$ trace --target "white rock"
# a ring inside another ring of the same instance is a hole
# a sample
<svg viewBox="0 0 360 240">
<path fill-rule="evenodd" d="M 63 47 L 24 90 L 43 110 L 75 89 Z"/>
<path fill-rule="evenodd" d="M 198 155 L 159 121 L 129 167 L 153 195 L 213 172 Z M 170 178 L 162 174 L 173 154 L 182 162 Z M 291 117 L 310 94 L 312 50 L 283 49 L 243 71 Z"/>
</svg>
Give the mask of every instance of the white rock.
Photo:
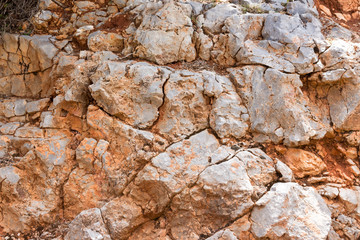
<svg viewBox="0 0 360 240">
<path fill-rule="evenodd" d="M 255 236 L 259 238 L 267 237 L 272 238 L 288 237 L 292 239 L 326 239 L 331 227 L 331 213 L 326 204 L 319 194 L 312 188 L 304 188 L 296 183 L 277 183 L 272 186 L 269 192 L 264 195 L 261 199 L 257 201 L 251 214 L 252 226 L 252 231 Z"/>
<path fill-rule="evenodd" d="M 85 210 L 78 215 L 76 217 L 69 225 L 69 230 L 63 239 L 68 240 L 110 240 L 111 238 L 108 232 L 105 224 L 103 221 L 102 215 L 100 209 L 96 208 Z"/>
</svg>

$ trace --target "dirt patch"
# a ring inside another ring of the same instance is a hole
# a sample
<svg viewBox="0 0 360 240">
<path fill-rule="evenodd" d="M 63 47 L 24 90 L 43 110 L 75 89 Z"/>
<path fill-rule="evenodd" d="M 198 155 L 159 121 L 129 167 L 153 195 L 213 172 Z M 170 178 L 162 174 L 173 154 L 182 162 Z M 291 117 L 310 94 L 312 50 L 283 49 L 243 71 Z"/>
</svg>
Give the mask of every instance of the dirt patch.
<svg viewBox="0 0 360 240">
<path fill-rule="evenodd" d="M 343 182 L 349 186 L 357 185 L 357 178 L 354 174 L 351 168 L 352 166 L 347 160 L 348 158 L 344 152 L 351 147 L 342 139 L 338 139 L 342 136 L 338 136 L 330 139 L 325 139 L 317 141 L 309 145 L 300 148 L 313 153 L 320 157 L 326 165 L 328 174 L 325 174 L 328 176 L 335 180 L 335 179 L 339 179 L 346 182 Z M 284 156 L 285 151 L 286 153 L 286 147 L 282 145 L 266 144 L 265 149 L 266 154 L 270 156 L 273 159 L 278 159 L 283 162 L 286 162 Z M 307 183 L 307 178 L 302 179 L 296 179 L 301 182 Z"/>
<path fill-rule="evenodd" d="M 204 71 L 202 70 L 214 71 L 220 75 L 227 75 L 228 73 L 226 70 L 226 68 L 219 65 L 211 61 L 206 61 L 198 59 L 197 60 L 190 62 L 178 62 L 165 65 L 167 66 L 177 70 L 182 70 L 184 69 L 192 71 Z"/>
<path fill-rule="evenodd" d="M 109 32 L 121 33 L 128 28 L 131 23 L 133 22 L 134 18 L 132 15 L 128 14 L 117 14 L 113 17 L 108 19 L 98 30 L 105 30 Z"/>
</svg>

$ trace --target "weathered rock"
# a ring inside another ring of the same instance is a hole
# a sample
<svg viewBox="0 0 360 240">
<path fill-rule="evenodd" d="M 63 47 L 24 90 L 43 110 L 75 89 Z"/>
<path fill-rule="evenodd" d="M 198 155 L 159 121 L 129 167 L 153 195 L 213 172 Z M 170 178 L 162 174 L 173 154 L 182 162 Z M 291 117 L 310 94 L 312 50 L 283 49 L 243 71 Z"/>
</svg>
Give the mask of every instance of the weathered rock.
<svg viewBox="0 0 360 240">
<path fill-rule="evenodd" d="M 29 113 L 34 113 L 42 111 L 48 106 L 50 100 L 49 98 L 46 98 L 35 101 L 27 102 L 26 107 L 26 112 Z"/>
<path fill-rule="evenodd" d="M 140 239 L 149 240 L 158 239 L 171 240 L 171 238 L 167 235 L 167 231 L 164 227 L 164 220 L 159 220 L 159 222 L 157 221 L 151 221 L 147 222 L 133 232 L 131 236 L 130 235 L 129 240 L 135 240 Z"/>
<path fill-rule="evenodd" d="M 87 43 L 89 49 L 95 52 L 98 51 L 107 51 L 120 52 L 123 48 L 123 38 L 121 35 L 114 33 L 108 33 L 101 31 L 97 31 L 92 33 L 88 36 Z"/>
<path fill-rule="evenodd" d="M 115 199 L 106 204 L 105 206 L 100 209 L 102 213 L 103 218 L 108 229 L 111 237 L 111 239 L 127 239 L 130 235 L 133 230 L 141 224 L 147 221 L 143 216 L 142 210 L 132 199 L 124 197 L 120 197 L 122 198 Z"/>
<path fill-rule="evenodd" d="M 184 70 L 171 74 L 164 87 L 165 99 L 161 110 L 161 114 L 158 121 L 154 127 L 156 131 L 168 138 L 172 141 L 176 141 L 184 138 L 195 132 L 205 129 L 208 125 L 208 118 L 210 110 L 210 106 L 207 104 L 208 100 L 203 94 L 204 86 L 202 75 Z"/>
<path fill-rule="evenodd" d="M 278 160 L 277 161 L 275 167 L 277 172 L 281 174 L 281 176 L 280 180 L 281 180 L 285 182 L 291 182 L 295 180 L 293 174 L 292 170 L 285 164 L 282 161 Z"/>
<path fill-rule="evenodd" d="M 62 137 L 59 133 L 54 133 L 53 138 L 47 139 L 35 139 L 31 142 L 34 144 L 34 149 L 27 152 L 25 156 L 21 158 L 21 161 L 15 163 L 13 167 L 6 169 L 6 176 L 2 175 L 1 180 L 5 179 L 2 185 L 1 199 L 7 198 L 7 204 L 2 205 L 3 212 L 5 217 L 1 219 L 0 224 L 5 232 L 14 231 L 30 231 L 34 225 L 41 224 L 49 224 L 53 222 L 62 215 L 58 210 L 61 203 L 61 188 L 69 174 L 72 166 L 68 160 L 71 153 L 66 148 L 67 140 Z M 63 140 L 65 144 L 58 142 Z"/>
<path fill-rule="evenodd" d="M 276 183 L 262 198 L 257 201 L 251 214 L 252 226 L 251 230 L 254 235 L 259 238 L 266 237 L 270 238 L 285 239 L 289 238 L 296 239 L 325 239 L 330 231 L 331 221 L 331 213 L 321 196 L 312 188 L 304 188 L 296 183 Z"/>
<path fill-rule="evenodd" d="M 164 84 L 170 73 L 167 69 L 157 67 L 144 63 L 139 63 L 131 65 L 127 62 L 123 63 L 111 62 L 107 62 L 99 68 L 97 72 L 92 78 L 94 84 L 89 87 L 92 95 L 99 105 L 103 107 L 109 114 L 116 116 L 135 127 L 144 128 L 152 126 L 157 119 L 159 114 L 158 109 L 163 103 L 164 94 L 162 89 Z"/>
<path fill-rule="evenodd" d="M 168 145 L 167 141 L 159 136 L 150 132 L 136 129 L 107 115 L 103 111 L 96 109 L 87 113 L 87 123 L 93 128 L 94 134 L 110 141 L 108 152 L 103 154 L 101 158 L 103 168 L 111 181 L 111 183 L 116 193 L 121 193 L 124 188 L 128 183 L 149 160 L 160 152 L 164 150 Z"/>
<path fill-rule="evenodd" d="M 94 240 L 99 239 L 110 240 L 111 238 L 108 232 L 105 224 L 103 221 L 102 215 L 100 209 L 96 208 L 83 211 L 69 224 L 69 230 L 64 239 L 67 240 L 73 239 L 76 240 Z"/>
<path fill-rule="evenodd" d="M 243 215 L 252 207 L 253 203 L 251 199 L 253 188 L 247 175 L 245 165 L 235 157 L 228 161 L 208 167 L 201 173 L 194 187 L 185 190 L 173 199 L 171 206 L 171 213 L 166 217 L 169 219 L 172 236 L 178 239 L 192 239 L 197 238 L 201 235 L 208 235 L 213 231 L 222 227 L 233 220 Z"/>
<path fill-rule="evenodd" d="M 312 153 L 301 149 L 291 148 L 286 151 L 286 152 L 284 156 L 285 158 L 285 162 L 291 169 L 297 178 L 302 178 L 306 176 L 315 176 L 321 174 L 325 169 L 326 171 L 326 165 L 322 160 L 321 158 Z"/>
<path fill-rule="evenodd" d="M 259 141 L 265 141 L 269 140 L 276 142 L 283 140 L 286 145 L 300 145 L 308 143 L 310 139 L 318 139 L 323 137 L 329 127 L 328 123 L 320 121 L 305 104 L 306 100 L 300 88 L 302 85 L 298 75 L 292 74 L 285 74 L 273 69 L 267 69 L 261 66 L 247 66 L 245 67 L 230 69 L 230 73 L 239 93 L 244 100 L 249 113 L 252 131 L 256 132 L 260 134 L 257 139 Z"/>
<path fill-rule="evenodd" d="M 276 175 L 275 165 L 272 159 L 268 156 L 260 149 L 249 149 L 246 151 L 241 151 L 236 154 L 236 157 L 244 164 L 247 174 L 249 177 L 254 188 L 253 195 L 253 199 L 257 199 L 266 192 L 269 185 L 276 180 L 277 176 Z"/>
<path fill-rule="evenodd" d="M 190 18 L 191 12 L 191 7 L 192 6 L 173 2 L 165 3 L 161 9 L 145 17 L 142 23 L 135 33 L 135 40 L 138 45 L 135 50 L 134 55 L 160 64 L 165 64 L 182 60 L 191 61 L 195 60 L 196 54 L 195 47 L 192 41 L 193 32 L 192 23 Z"/>
<path fill-rule="evenodd" d="M 149 164 L 139 173 L 127 191 L 140 205 L 144 206 L 144 215 L 158 216 L 165 208 L 169 203 L 172 197 L 179 193 L 188 186 L 195 184 L 199 174 L 209 165 L 225 159 L 232 153 L 226 148 L 221 148 L 217 139 L 206 130 L 205 130 L 187 139 L 174 144 L 167 148 L 166 151 L 153 158 Z"/>
</svg>

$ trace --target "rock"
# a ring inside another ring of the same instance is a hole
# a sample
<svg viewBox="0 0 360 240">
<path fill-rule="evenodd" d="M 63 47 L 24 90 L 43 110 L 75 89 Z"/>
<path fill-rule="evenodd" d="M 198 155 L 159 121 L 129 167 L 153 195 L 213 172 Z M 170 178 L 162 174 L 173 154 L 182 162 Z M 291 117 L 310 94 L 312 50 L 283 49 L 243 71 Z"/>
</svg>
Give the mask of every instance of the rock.
<svg viewBox="0 0 360 240">
<path fill-rule="evenodd" d="M 26 111 L 26 107 L 27 101 L 24 99 L 19 99 L 14 102 L 14 112 L 16 116 L 20 116 L 25 115 Z"/>
<path fill-rule="evenodd" d="M 355 210 L 356 210 L 358 214 L 360 212 L 359 205 L 360 196 L 360 192 L 352 189 L 340 188 L 339 191 L 339 199 L 343 202 L 345 207 L 347 211 L 352 212 Z"/>
<path fill-rule="evenodd" d="M 240 139 L 241 137 L 245 136 L 249 126 L 242 118 L 243 114 L 247 114 L 247 110 L 243 104 L 241 99 L 235 91 L 234 92 L 226 93 L 221 94 L 215 101 L 212 107 L 210 115 L 210 125 L 220 138 L 233 137 Z"/>
<path fill-rule="evenodd" d="M 339 189 L 335 187 L 324 185 L 326 186 L 319 188 L 321 189 L 318 189 L 319 194 L 321 194 L 321 195 L 326 197 L 330 199 L 336 199 L 334 198 L 338 197 L 339 193 Z"/>
<path fill-rule="evenodd" d="M 105 206 L 100 209 L 102 213 L 103 218 L 108 229 L 110 233 L 111 239 L 120 239 L 118 240 L 126 239 L 130 236 L 131 232 L 137 228 L 140 224 L 144 223 L 148 220 L 143 217 L 142 210 L 139 206 L 134 203 L 130 198 L 122 197 L 121 198 L 115 199 L 106 204 Z"/>
<path fill-rule="evenodd" d="M 305 45 L 311 42 L 313 38 L 323 39 L 320 29 L 321 26 L 320 21 L 314 18 L 311 18 L 312 21 L 307 22 L 303 22 L 299 15 L 292 16 L 276 13 L 272 14 L 269 14 L 265 19 L 264 27 L 262 31 L 263 38 L 267 40 L 277 41 L 284 44 L 288 44 Z"/>
<path fill-rule="evenodd" d="M 311 187 L 304 188 L 296 183 L 277 183 L 272 186 L 269 192 L 257 201 L 251 215 L 252 225 L 251 230 L 254 235 L 259 238 L 265 237 L 272 238 L 316 239 L 326 239 L 331 227 L 331 213 L 326 204 L 319 194 Z"/>
<path fill-rule="evenodd" d="M 159 221 L 151 221 L 147 222 L 134 231 L 129 238 L 129 240 L 135 240 L 139 239 L 148 240 L 158 239 L 171 240 L 171 238 L 167 235 L 167 231 L 166 230 L 163 226 L 163 221 L 162 223 L 160 219 Z"/>
<path fill-rule="evenodd" d="M 22 124 L 18 122 L 13 122 L 5 124 L 0 127 L 0 132 L 3 134 L 7 135 L 11 135 L 15 133 L 15 132 Z"/>
<path fill-rule="evenodd" d="M 329 123 L 320 121 L 321 116 L 317 117 L 312 115 L 318 113 L 315 106 L 315 111 L 311 111 L 305 104 L 306 100 L 300 88 L 302 84 L 297 74 L 285 74 L 273 69 L 266 69 L 261 66 L 245 66 L 247 67 L 234 68 L 229 70 L 238 92 L 241 97 L 245 100 L 245 104 L 249 112 L 251 125 L 251 130 L 260 134 L 257 141 L 270 141 L 277 142 L 284 140 L 285 145 L 302 145 L 307 143 L 312 139 L 321 139 L 329 128 Z M 282 103 L 286 102 L 286 106 Z"/>
<path fill-rule="evenodd" d="M 213 33 L 219 33 L 223 24 L 226 19 L 234 15 L 241 15 L 241 11 L 236 5 L 226 3 L 228 4 L 219 4 L 204 13 L 204 21 L 203 26 L 204 30 Z"/>
<path fill-rule="evenodd" d="M 76 0 L 75 5 L 80 11 L 89 11 L 98 9 L 99 7 L 98 5 L 90 1 L 77 1 Z"/>
<path fill-rule="evenodd" d="M 281 174 L 281 176 L 280 180 L 281 180 L 285 182 L 293 182 L 295 180 L 293 174 L 292 170 L 285 164 L 279 160 L 277 160 L 275 167 L 277 172 Z"/>
<path fill-rule="evenodd" d="M 114 33 L 107 33 L 103 31 L 97 31 L 90 34 L 87 39 L 87 44 L 90 50 L 95 51 L 93 52 L 100 51 L 109 51 L 118 52 L 122 51 L 123 47 L 123 38 L 121 35 Z"/>
<path fill-rule="evenodd" d="M 160 30 L 156 31 L 152 30 L 138 32 L 136 36 L 136 40 L 141 44 L 136 48 L 135 56 L 152 61 L 158 64 L 162 65 L 178 61 L 184 60 L 188 62 L 195 60 L 196 54 L 193 42 L 191 41 L 193 32 L 192 28 L 185 28 L 178 31 L 177 33 L 173 31 L 167 32 Z"/>
<path fill-rule="evenodd" d="M 105 224 L 103 221 L 102 215 L 100 209 L 96 208 L 92 208 L 94 209 L 89 209 L 81 212 L 69 225 L 69 230 L 64 239 L 67 240 L 73 239 L 76 240 L 94 240 L 99 239 L 110 240 L 111 238 L 108 232 Z"/>
<path fill-rule="evenodd" d="M 184 70 L 171 74 L 164 87 L 164 91 L 165 95 L 164 104 L 162 107 L 162 114 L 154 127 L 156 131 L 172 141 L 176 141 L 184 138 L 195 132 L 205 129 L 208 125 L 208 119 L 210 108 L 207 104 L 207 98 L 203 95 L 204 85 L 202 75 Z"/>
<path fill-rule="evenodd" d="M 74 37 L 79 44 L 83 46 L 86 46 L 88 41 L 88 36 L 89 36 L 91 31 L 94 30 L 94 26 L 90 25 L 86 25 L 77 29 L 74 35 Z M 98 39 L 96 39 L 96 35 L 95 37 L 94 35 L 91 43 L 93 44 L 92 47 L 94 50 L 94 46 L 100 45 L 106 43 L 96 42 L 96 41 L 102 36 L 98 36 Z M 101 46 L 104 47 L 104 45 Z M 99 33 L 97 34 L 99 35 Z"/>
<path fill-rule="evenodd" d="M 294 173 L 297 178 L 302 178 L 306 176 L 315 176 L 320 174 L 324 171 L 326 170 L 326 165 L 322 160 L 321 158 L 310 152 L 301 149 L 289 148 L 286 152 L 284 156 L 285 158 L 285 162 L 291 169 Z"/>
<path fill-rule="evenodd" d="M 35 101 L 27 102 L 26 107 L 26 112 L 31 114 L 34 113 L 42 111 L 48 106 L 50 100 L 49 98 L 46 98 Z"/>
<path fill-rule="evenodd" d="M 359 146 L 360 144 L 360 132 L 358 131 L 353 131 L 355 132 L 351 132 L 346 138 L 347 141 L 350 145 L 355 146 Z"/>
<path fill-rule="evenodd" d="M 191 12 L 191 6 L 186 4 L 181 4 L 173 2 L 165 3 L 161 9 L 144 18 L 139 28 L 137 29 L 134 37 L 137 44 L 134 55 L 135 56 L 155 62 L 162 65 L 178 61 L 184 60 L 189 62 L 194 60 L 196 57 L 196 52 L 194 44 L 192 41 L 193 33 L 192 23 L 190 18 Z"/>
<path fill-rule="evenodd" d="M 106 139 L 111 143 L 108 147 L 109 149 L 105 152 L 101 158 L 102 166 L 111 183 L 114 190 L 119 195 L 132 178 L 133 179 L 140 169 L 153 157 L 163 151 L 168 145 L 167 141 L 161 137 L 148 131 L 138 130 L 116 119 L 111 117 L 100 110 L 96 109 L 97 110 L 89 110 L 87 114 L 87 122 L 89 125 L 94 136 L 99 136 Z"/>
<path fill-rule="evenodd" d="M 256 200 L 267 191 L 267 187 L 273 182 L 277 179 L 276 172 L 273 160 L 268 156 L 260 149 L 249 149 L 245 151 L 239 151 L 235 156 L 244 164 L 248 175 L 254 188 L 253 194 L 252 198 Z"/>
<path fill-rule="evenodd" d="M 95 139 L 91 138 L 85 138 L 80 144 L 76 150 L 76 159 L 79 165 L 79 168 L 90 169 L 91 169 L 93 164 L 94 158 L 94 150 L 97 144 L 97 142 Z"/>
<path fill-rule="evenodd" d="M 110 186 L 108 178 L 104 172 L 100 169 L 101 163 L 99 168 L 97 162 L 93 162 L 90 166 L 78 168 L 72 171 L 68 178 L 68 181 L 64 185 L 63 189 L 64 193 L 63 202 L 64 200 L 64 219 L 72 219 L 83 210 L 90 209 L 96 207 L 100 208 L 105 205 L 112 196 L 112 190 Z M 102 161 L 99 159 L 95 161 Z"/>
<path fill-rule="evenodd" d="M 3 46 L 5 51 L 11 53 L 17 53 L 18 49 L 18 43 L 19 35 L 7 33 L 3 33 L 5 34 L 2 34 Z"/>
<path fill-rule="evenodd" d="M 220 229 L 233 220 L 243 215 L 252 207 L 253 203 L 251 199 L 253 188 L 247 175 L 245 165 L 235 157 L 220 164 L 213 165 L 205 169 L 199 176 L 199 178 L 194 187 L 185 190 L 174 198 L 171 205 L 172 212 L 166 217 L 170 220 L 171 235 L 177 239 L 193 239 L 201 234 L 206 235 L 217 229 Z M 204 200 L 203 196 L 207 196 Z"/>
<path fill-rule="evenodd" d="M 238 239 L 234 233 L 228 229 L 224 230 L 222 230 L 216 233 L 212 236 L 208 238 L 205 239 L 207 240 L 221 240 L 225 239 L 230 240 L 236 240 Z"/>
<path fill-rule="evenodd" d="M 52 12 L 48 10 L 40 10 L 34 17 L 34 21 L 33 19 L 34 24 L 37 29 L 45 29 L 49 26 L 49 22 L 53 19 L 53 15 L 54 16 Z"/>
<path fill-rule="evenodd" d="M 23 126 L 25 127 L 21 127 L 16 130 L 15 135 L 16 137 L 27 138 L 43 138 L 44 136 L 44 130 L 36 127 L 29 127 Z"/>
<path fill-rule="evenodd" d="M 220 148 L 220 145 L 215 137 L 205 130 L 185 140 L 174 144 L 167 148 L 166 151 L 153 158 L 150 164 L 146 165 L 142 171 L 138 175 L 128 189 L 130 195 L 141 205 L 145 207 L 144 214 L 154 217 L 159 216 L 165 208 L 170 202 L 171 198 L 182 191 L 183 189 L 196 183 L 198 176 L 209 164 L 217 162 L 227 158 L 230 154 L 228 149 L 224 148 Z"/>
<path fill-rule="evenodd" d="M 330 110 L 330 114 L 332 121 L 337 129 L 346 130 L 360 130 L 360 125 L 357 120 L 359 115 L 359 103 L 360 99 L 357 94 L 360 90 L 360 85 L 356 85 L 349 83 L 342 86 L 335 86 L 330 89 L 327 98 L 329 102 Z"/>
<path fill-rule="evenodd" d="M 28 54 L 27 54 L 30 59 L 38 60 L 40 70 L 43 71 L 49 68 L 53 65 L 53 59 L 55 56 L 60 51 L 51 43 L 50 39 L 49 41 L 50 36 L 44 35 L 34 35 L 30 43 L 29 47 Z"/>
<path fill-rule="evenodd" d="M 152 126 L 154 122 L 158 119 L 159 113 L 158 109 L 163 103 L 163 86 L 170 72 L 166 69 L 160 68 L 144 63 L 139 63 L 131 65 L 129 63 L 107 62 L 99 68 L 96 74 L 91 78 L 94 84 L 90 86 L 90 90 L 93 97 L 97 102 L 101 106 L 110 114 L 118 117 L 135 127 L 144 128 Z"/>
</svg>

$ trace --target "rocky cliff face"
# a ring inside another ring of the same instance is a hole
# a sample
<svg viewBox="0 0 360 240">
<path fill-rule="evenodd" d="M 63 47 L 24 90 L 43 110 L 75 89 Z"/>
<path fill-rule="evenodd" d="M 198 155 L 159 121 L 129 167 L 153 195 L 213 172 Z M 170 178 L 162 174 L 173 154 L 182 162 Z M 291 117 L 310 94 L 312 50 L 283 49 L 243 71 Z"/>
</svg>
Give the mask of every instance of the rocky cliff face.
<svg viewBox="0 0 360 240">
<path fill-rule="evenodd" d="M 360 144 L 360 43 L 358 35 L 330 19 L 323 21 L 316 7 L 326 2 L 273 0 L 269 1 L 254 0 L 222 2 L 120 0 L 64 1 L 40 0 L 40 10 L 33 19 L 38 34 L 31 36 L 4 33 L 0 41 L 0 236 L 5 239 L 114 239 L 210 239 L 360 239 L 360 177 L 358 148 Z"/>
</svg>

